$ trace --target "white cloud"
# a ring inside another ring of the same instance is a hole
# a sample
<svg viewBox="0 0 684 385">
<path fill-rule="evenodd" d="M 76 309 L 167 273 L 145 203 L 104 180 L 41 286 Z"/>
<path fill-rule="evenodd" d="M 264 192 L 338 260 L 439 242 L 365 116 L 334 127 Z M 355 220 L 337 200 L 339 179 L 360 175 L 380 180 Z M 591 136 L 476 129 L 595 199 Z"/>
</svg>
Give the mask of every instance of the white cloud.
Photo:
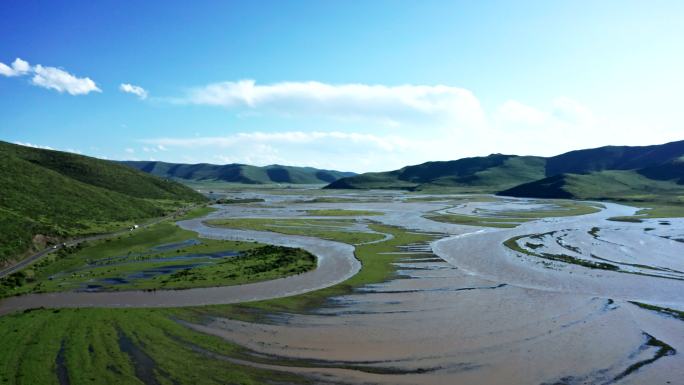
<svg viewBox="0 0 684 385">
<path fill-rule="evenodd" d="M 544 123 L 548 118 L 547 114 L 535 108 L 514 100 L 508 100 L 499 107 L 498 113 L 500 118 L 508 122 L 517 124 L 538 125 Z"/>
<path fill-rule="evenodd" d="M 29 147 L 41 149 L 54 150 L 54 148 L 50 147 L 51 146 L 39 145 L 28 142 L 24 142 L 16 141 L 14 143 L 19 145 Z"/>
<path fill-rule="evenodd" d="M 75 76 L 60 68 L 38 65 L 32 66 L 27 62 L 17 57 L 10 67 L 3 63 L 0 63 L 0 74 L 10 77 L 15 76 L 33 75 L 31 82 L 34 85 L 49 89 L 55 90 L 61 93 L 65 92 L 74 95 L 84 95 L 93 92 L 101 92 L 93 80 L 87 77 L 81 78 Z"/>
<path fill-rule="evenodd" d="M 18 145 L 35 148 L 40 149 L 51 150 L 67 152 L 77 154 L 83 154 L 82 151 L 75 149 L 71 148 L 61 149 L 45 145 L 40 145 L 28 142 L 15 141 L 14 143 Z"/>
<path fill-rule="evenodd" d="M 18 76 L 26 74 L 30 69 L 30 65 L 25 61 L 17 57 L 10 67 L 5 64 L 0 62 L 0 74 L 9 77 Z"/>
<path fill-rule="evenodd" d="M 148 95 L 148 92 L 143 88 L 139 86 L 134 85 L 127 83 L 122 83 L 119 88 L 122 92 L 136 95 L 141 99 L 146 99 Z"/>
<path fill-rule="evenodd" d="M 566 97 L 559 97 L 553 100 L 553 111 L 552 113 L 554 117 L 567 123 L 572 124 L 590 125 L 595 123 L 595 117 L 591 110 L 577 101 Z"/>
<path fill-rule="evenodd" d="M 573 150 L 610 145 L 639 145 L 660 143 L 681 139 L 681 135 L 663 127 L 659 128 L 652 125 L 631 121 L 623 116 L 617 117 L 597 114 L 581 102 L 561 95 L 551 100 L 544 106 L 534 107 L 512 100 L 505 103 L 498 109 L 492 122 L 491 131 L 499 146 L 497 152 L 502 151 L 515 154 L 524 154 L 550 156 Z M 644 143 L 644 133 L 647 129 L 650 137 Z"/>
<path fill-rule="evenodd" d="M 246 132 L 213 136 L 193 136 L 190 129 L 187 136 L 143 139 L 144 151 L 158 154 L 160 145 L 169 150 L 166 161 L 179 161 L 179 153 L 198 162 L 223 163 L 243 163 L 261 165 L 274 163 L 356 171 L 360 172 L 390 170 L 427 161 L 456 159 L 472 156 L 482 156 L 500 152 L 509 154 L 551 156 L 575 149 L 588 148 L 610 144 L 643 145 L 643 127 L 595 114 L 589 108 L 578 101 L 565 97 L 558 97 L 541 106 L 532 106 L 511 99 L 494 109 L 491 115 L 482 119 L 483 124 L 475 125 L 458 124 L 458 120 L 444 120 L 441 125 L 432 125 L 430 119 L 395 129 L 379 130 L 376 125 L 354 122 L 355 128 L 305 131 Z M 664 142 L 674 136 L 670 133 L 654 130 L 652 143 Z"/>
<path fill-rule="evenodd" d="M 125 152 L 129 154 L 134 154 L 135 152 L 136 151 L 132 148 L 127 148 L 126 147 Z"/>
<path fill-rule="evenodd" d="M 45 67 L 38 65 L 33 68 L 34 75 L 31 82 L 35 85 L 49 89 L 53 89 L 61 93 L 66 92 L 72 95 L 84 95 L 93 92 L 102 92 L 90 78 L 79 78 L 61 69 L 53 67 Z"/>
<path fill-rule="evenodd" d="M 448 121 L 470 126 L 482 124 L 484 117 L 479 101 L 470 91 L 462 88 L 443 85 L 403 85 L 397 86 L 354 84 L 329 84 L 318 82 L 284 82 L 267 85 L 258 85 L 252 80 L 241 80 L 236 82 L 224 82 L 191 89 L 184 97 L 171 99 L 173 103 L 218 106 L 254 112 L 273 112 L 284 115 L 325 116 L 346 119 L 369 119 L 396 126 L 407 123 L 431 121 Z"/>
<path fill-rule="evenodd" d="M 266 133 L 262 132 L 244 133 L 239 133 L 227 136 L 213 137 L 171 138 L 149 139 L 142 142 L 156 145 L 158 149 L 166 151 L 168 147 L 194 148 L 205 147 L 230 148 L 254 143 L 265 144 L 271 143 L 304 146 L 312 146 L 319 145 L 326 141 L 335 142 L 347 142 L 357 145 L 373 147 L 385 151 L 391 151 L 409 146 L 410 142 L 397 136 L 387 136 L 383 137 L 370 134 L 337 132 L 309 132 L 295 131 L 293 132 L 284 132 Z"/>
<path fill-rule="evenodd" d="M 214 137 L 165 138 L 142 140 L 152 147 L 142 147 L 152 153 L 154 148 L 176 149 L 175 153 L 183 153 L 198 162 L 229 163 L 242 163 L 260 165 L 266 165 L 274 163 L 315 167 L 357 170 L 377 169 L 388 165 L 387 159 L 396 162 L 407 153 L 416 148 L 415 143 L 397 136 L 381 136 L 369 134 L 341 132 L 313 132 L 290 131 L 269 133 L 263 132 L 239 133 L 231 135 Z"/>
</svg>

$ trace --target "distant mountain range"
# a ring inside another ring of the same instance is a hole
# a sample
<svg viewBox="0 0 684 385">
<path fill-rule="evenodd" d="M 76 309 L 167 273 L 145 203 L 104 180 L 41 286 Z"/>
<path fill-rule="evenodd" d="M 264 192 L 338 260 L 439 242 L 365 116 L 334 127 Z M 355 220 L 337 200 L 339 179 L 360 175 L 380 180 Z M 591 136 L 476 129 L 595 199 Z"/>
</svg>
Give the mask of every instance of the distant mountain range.
<svg viewBox="0 0 684 385">
<path fill-rule="evenodd" d="M 666 197 L 671 201 L 684 202 L 684 141 L 648 146 L 610 146 L 569 152 L 553 157 L 520 156 L 499 154 L 409 166 L 394 171 L 363 174 L 277 165 L 262 167 L 243 165 L 179 164 L 159 162 L 116 162 L 63 152 L 26 147 L 0 141 L 0 264 L 40 244 L 36 236 L 60 238 L 95 232 L 107 231 L 122 224 L 162 215 L 179 203 L 206 201 L 205 197 L 176 181 L 216 181 L 251 184 L 328 184 L 325 188 L 392 189 L 432 192 L 483 192 L 509 196 L 544 198 L 616 199 L 640 200 Z"/>
<path fill-rule="evenodd" d="M 657 194 L 684 194 L 684 140 L 660 145 L 644 146 L 610 146 L 574 151 L 548 158 L 540 157 L 493 154 L 488 156 L 467 158 L 451 161 L 429 162 L 388 172 L 368 173 L 340 179 L 330 184 L 326 188 L 350 189 L 405 189 L 415 191 L 435 191 L 451 189 L 466 192 L 486 192 L 509 196 L 551 198 L 595 198 L 636 197 Z"/>
<path fill-rule="evenodd" d="M 465 190 L 493 192 L 512 187 L 524 182 L 530 182 L 543 177 L 545 168 L 545 159 L 541 157 L 493 154 L 485 157 L 462 158 L 458 160 L 429 162 L 418 165 L 408 166 L 398 170 L 386 172 L 366 173 L 351 177 L 343 178 L 330 184 L 325 188 L 354 189 L 404 189 L 416 191 L 444 188 L 460 188 Z"/>
<path fill-rule="evenodd" d="M 173 202 L 204 202 L 206 197 L 179 183 L 155 177 L 114 162 L 70 153 L 27 147 L 0 141 L 0 267 L 6 259 L 14 257 L 36 245 L 36 235 L 59 238 L 81 234 L 108 231 L 115 227 L 122 227 L 124 222 L 134 221 L 160 216 L 173 209 Z"/>
<path fill-rule="evenodd" d="M 192 164 L 170 163 L 154 161 L 122 161 L 121 163 L 130 167 L 164 178 L 189 181 L 216 181 L 247 184 L 327 184 L 342 178 L 356 175 L 355 173 L 330 170 L 325 170 L 308 167 L 300 167 L 273 165 L 261 167 L 241 164 L 216 165 L 203 163 L 199 164 Z"/>
<path fill-rule="evenodd" d="M 546 159 L 546 177 L 499 192 L 500 195 L 527 197 L 556 198 L 628 198 L 639 199 L 646 196 L 661 195 L 677 195 L 684 194 L 684 140 L 660 145 L 642 146 L 609 146 L 592 149 L 573 151 Z"/>
</svg>

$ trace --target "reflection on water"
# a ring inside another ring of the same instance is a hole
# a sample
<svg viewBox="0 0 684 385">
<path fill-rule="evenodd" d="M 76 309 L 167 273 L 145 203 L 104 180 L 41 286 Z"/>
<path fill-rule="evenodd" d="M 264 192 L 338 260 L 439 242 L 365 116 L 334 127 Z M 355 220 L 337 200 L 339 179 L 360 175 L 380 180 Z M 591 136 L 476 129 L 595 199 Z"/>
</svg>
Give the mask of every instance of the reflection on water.
<svg viewBox="0 0 684 385">
<path fill-rule="evenodd" d="M 173 243 L 164 244 L 153 247 L 151 250 L 160 251 L 165 251 L 172 250 L 184 247 L 192 246 L 201 244 L 200 240 L 194 239 L 190 239 L 185 241 Z"/>
<path fill-rule="evenodd" d="M 53 279 L 67 275 L 90 270 L 94 267 L 105 267 L 128 266 L 128 271 L 125 276 L 108 277 L 90 280 L 75 290 L 81 292 L 95 292 L 106 291 L 112 286 L 129 284 L 139 280 L 153 279 L 162 275 L 169 275 L 182 270 L 190 269 L 201 266 L 212 265 L 226 258 L 238 256 L 241 252 L 230 250 L 206 253 L 198 253 L 175 255 L 165 257 L 145 258 L 145 256 L 151 255 L 155 252 L 177 250 L 182 248 L 202 244 L 198 239 L 190 239 L 185 241 L 158 245 L 152 247 L 147 251 L 139 253 L 103 258 L 90 261 L 87 266 L 60 273 L 50 277 Z M 153 266 L 149 264 L 171 263 L 167 265 Z M 175 264 L 173 263 L 187 261 L 193 263 Z M 131 265 L 135 270 L 130 271 Z M 137 264 L 139 268 L 135 269 Z"/>
</svg>

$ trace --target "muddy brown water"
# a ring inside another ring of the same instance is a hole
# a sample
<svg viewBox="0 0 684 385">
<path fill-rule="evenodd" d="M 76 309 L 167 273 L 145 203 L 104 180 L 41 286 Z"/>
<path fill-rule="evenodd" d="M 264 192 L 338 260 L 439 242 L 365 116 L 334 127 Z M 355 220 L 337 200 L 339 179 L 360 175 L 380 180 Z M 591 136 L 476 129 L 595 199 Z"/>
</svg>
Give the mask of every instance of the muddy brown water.
<svg viewBox="0 0 684 385">
<path fill-rule="evenodd" d="M 314 382 L 404 384 L 683 384 L 684 373 L 684 321 L 635 306 L 629 301 L 641 301 L 684 310 L 684 281 L 604 271 L 563 264 L 548 266 L 535 259 L 516 255 L 501 244 L 510 237 L 559 229 L 569 233 L 563 240 L 578 250 L 601 250 L 606 256 L 635 264 L 650 264 L 676 269 L 684 252 L 684 244 L 663 237 L 680 238 L 684 232 L 683 220 L 668 220 L 667 231 L 652 223 L 616 225 L 605 220 L 610 216 L 631 214 L 632 208 L 608 204 L 603 212 L 580 217 L 556 218 L 530 222 L 514 229 L 485 229 L 433 222 L 421 217 L 426 213 L 455 206 L 441 202 L 405 202 L 393 195 L 385 201 L 362 203 L 301 203 L 284 208 L 248 207 L 224 207 L 213 217 L 287 217 L 302 215 L 296 210 L 338 208 L 383 211 L 375 220 L 415 230 L 444 234 L 430 245 L 415 245 L 399 252 L 398 277 L 332 300 L 335 306 L 319 308 L 315 313 L 274 318 L 270 324 L 249 323 L 218 317 L 187 326 L 244 346 L 260 357 L 272 358 L 272 364 L 240 362 L 264 368 L 290 371 L 312 378 Z M 166 293 L 63 293 L 55 298 L 68 306 L 174 306 L 235 302 L 266 294 L 286 294 L 325 285 L 353 274 L 359 266 L 346 262 L 315 280 L 306 280 L 300 285 L 286 279 L 269 282 L 264 289 L 248 285 L 232 288 L 228 299 L 222 288 L 177 291 L 167 298 Z M 306 248 L 324 261 L 355 261 L 352 247 L 309 238 L 208 228 L 196 220 L 181 223 L 182 227 L 199 231 L 201 235 L 225 239 L 245 239 Z M 498 204 L 486 203 L 485 208 L 512 209 L 540 204 L 532 200 L 501 200 Z M 299 367 L 278 365 L 287 360 L 310 362 Z M 30 298 L 29 304 L 50 302 L 48 296 Z M 451 211 L 472 210 L 478 205 L 469 203 Z M 596 240 L 587 233 L 594 227 L 602 228 Z M 653 340 L 671 347 L 665 355 Z M 11 305 L 20 309 L 27 301 Z M 645 235 L 649 226 L 655 234 Z M 298 199 L 290 195 L 282 201 Z"/>
<path fill-rule="evenodd" d="M 285 278 L 242 285 L 181 290 L 100 292 L 68 292 L 37 294 L 32 294 L 8 298 L 0 301 L 0 315 L 31 308 L 94 307 L 165 307 L 236 303 L 288 296 L 320 289 L 341 282 L 354 275 L 360 268 L 359 262 L 355 259 L 352 246 L 342 243 L 301 236 L 285 236 L 278 233 L 224 229 L 205 226 L 200 220 L 191 220 L 178 223 L 184 228 L 197 231 L 204 237 L 219 239 L 254 241 L 284 246 L 303 248 L 318 257 L 317 268 L 313 271 Z"/>
</svg>

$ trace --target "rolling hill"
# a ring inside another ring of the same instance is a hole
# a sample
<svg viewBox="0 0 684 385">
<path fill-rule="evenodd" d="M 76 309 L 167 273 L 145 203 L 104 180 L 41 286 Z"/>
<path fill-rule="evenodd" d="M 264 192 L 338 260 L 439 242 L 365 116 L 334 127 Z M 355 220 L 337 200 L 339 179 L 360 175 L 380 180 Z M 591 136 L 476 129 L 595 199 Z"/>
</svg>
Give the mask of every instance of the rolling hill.
<svg viewBox="0 0 684 385">
<path fill-rule="evenodd" d="M 431 162 L 387 172 L 361 174 L 353 177 L 343 178 L 330 184 L 325 188 L 389 189 L 463 191 L 496 192 L 500 195 L 521 197 L 601 199 L 621 199 L 659 196 L 675 196 L 684 195 L 684 140 L 660 145 L 642 146 L 609 146 L 568 152 L 550 158 L 494 154 L 484 157 L 478 157 L 442 162 Z"/>
<path fill-rule="evenodd" d="M 150 161 L 123 161 L 122 164 L 160 177 L 175 179 L 181 181 L 219 181 L 231 183 L 256 184 L 325 184 L 333 182 L 341 178 L 355 175 L 355 173 L 329 170 L 324 170 L 308 167 L 300 167 L 273 165 L 261 167 L 239 164 L 216 165 L 203 163 L 199 164 L 185 164 Z"/>
<path fill-rule="evenodd" d="M 572 151 L 549 158 L 546 164 L 546 176 L 552 176 L 565 173 L 582 174 L 606 170 L 638 170 L 653 167 L 658 168 L 665 164 L 671 163 L 684 156 L 684 141 L 677 141 L 660 145 L 640 146 L 606 146 L 597 148 Z"/>
<path fill-rule="evenodd" d="M 499 195 L 522 197 L 598 199 L 649 199 L 684 196 L 684 140 L 660 145 L 631 147 L 623 146 L 611 146 L 570 152 L 547 159 L 547 177 L 499 192 Z"/>
<path fill-rule="evenodd" d="M 661 196 L 677 195 L 684 194 L 684 185 L 678 184 L 674 181 L 656 180 L 648 178 L 633 170 L 606 170 L 585 174 L 561 174 L 524 184 L 499 192 L 498 195 L 519 197 L 593 199 L 599 200 L 604 199 L 631 199 L 636 200 Z"/>
<path fill-rule="evenodd" d="M 0 265 L 5 261 L 31 249 L 36 241 L 36 235 L 58 238 L 110 230 L 121 226 L 126 222 L 161 216 L 175 205 L 185 202 L 203 202 L 205 198 L 191 189 L 176 182 L 164 180 L 113 162 L 64 152 L 39 149 L 0 142 Z"/>
<path fill-rule="evenodd" d="M 418 165 L 405 167 L 399 170 L 375 173 L 367 173 L 340 179 L 330 184 L 325 188 L 334 189 L 393 189 L 424 190 L 444 188 L 457 188 L 468 191 L 489 192 L 499 191 L 525 182 L 529 182 L 545 177 L 545 159 L 541 157 L 493 154 L 488 156 L 467 158 L 451 161 L 428 162 Z"/>
</svg>

